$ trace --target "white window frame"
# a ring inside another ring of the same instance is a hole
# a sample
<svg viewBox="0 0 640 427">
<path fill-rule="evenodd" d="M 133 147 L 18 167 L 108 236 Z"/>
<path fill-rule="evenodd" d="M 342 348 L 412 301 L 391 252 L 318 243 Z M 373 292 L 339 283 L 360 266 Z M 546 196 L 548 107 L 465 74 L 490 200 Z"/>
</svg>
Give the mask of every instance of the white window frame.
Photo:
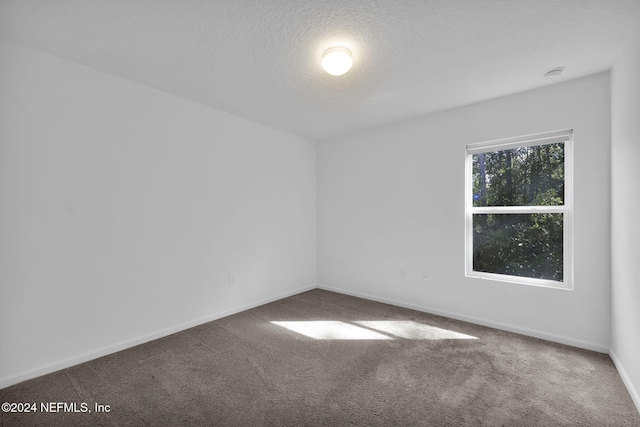
<svg viewBox="0 0 640 427">
<path fill-rule="evenodd" d="M 467 277 L 493 280 L 528 285 L 568 290 L 573 290 L 573 243 L 572 239 L 573 211 L 573 130 L 569 129 L 488 141 L 466 145 L 465 202 L 466 235 L 465 250 L 465 272 Z M 516 276 L 494 273 L 481 272 L 473 270 L 473 214 L 491 214 L 558 213 L 563 214 L 563 282 L 551 280 Z M 503 206 L 473 207 L 472 158 L 474 154 L 500 151 L 528 146 L 538 146 L 564 142 L 564 192 L 564 206 Z"/>
</svg>

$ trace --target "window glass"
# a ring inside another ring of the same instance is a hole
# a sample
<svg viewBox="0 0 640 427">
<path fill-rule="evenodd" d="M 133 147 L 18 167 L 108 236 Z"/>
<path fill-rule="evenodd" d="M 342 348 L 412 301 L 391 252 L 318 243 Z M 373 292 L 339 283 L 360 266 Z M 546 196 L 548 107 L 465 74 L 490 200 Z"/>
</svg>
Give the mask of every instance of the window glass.
<svg viewBox="0 0 640 427">
<path fill-rule="evenodd" d="M 565 156 L 564 141 L 553 144 L 521 147 L 501 151 L 472 154 L 473 206 L 505 206 L 564 205 L 564 160 Z"/>
<path fill-rule="evenodd" d="M 563 213 L 542 213 L 540 214 L 473 214 L 473 270 L 483 272 L 550 280 L 563 282 Z"/>
</svg>

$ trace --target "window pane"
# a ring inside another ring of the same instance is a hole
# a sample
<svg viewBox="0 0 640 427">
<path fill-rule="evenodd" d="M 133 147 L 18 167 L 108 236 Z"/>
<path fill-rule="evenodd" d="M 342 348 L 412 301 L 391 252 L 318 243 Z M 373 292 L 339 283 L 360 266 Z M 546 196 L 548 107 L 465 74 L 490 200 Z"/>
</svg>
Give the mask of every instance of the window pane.
<svg viewBox="0 0 640 427">
<path fill-rule="evenodd" d="M 563 278 L 563 213 L 543 213 L 539 214 L 473 214 L 473 270 L 475 271 L 551 280 L 562 282 Z"/>
<path fill-rule="evenodd" d="M 551 144 L 516 148 L 502 151 L 481 153 L 472 155 L 473 163 L 472 183 L 473 187 L 473 206 L 524 206 L 543 205 L 547 206 L 564 204 L 564 161 L 565 157 L 564 142 Z"/>
</svg>

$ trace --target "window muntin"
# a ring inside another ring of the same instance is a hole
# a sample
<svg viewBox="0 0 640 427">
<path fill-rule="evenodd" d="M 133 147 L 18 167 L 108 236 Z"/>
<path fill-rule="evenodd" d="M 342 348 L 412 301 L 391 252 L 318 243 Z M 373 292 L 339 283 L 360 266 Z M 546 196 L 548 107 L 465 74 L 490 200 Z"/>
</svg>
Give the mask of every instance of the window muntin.
<svg viewBox="0 0 640 427">
<path fill-rule="evenodd" d="M 571 164 L 572 130 L 567 130 L 467 145 L 466 200 L 466 276 L 567 289 L 572 289 L 571 242 Z"/>
</svg>

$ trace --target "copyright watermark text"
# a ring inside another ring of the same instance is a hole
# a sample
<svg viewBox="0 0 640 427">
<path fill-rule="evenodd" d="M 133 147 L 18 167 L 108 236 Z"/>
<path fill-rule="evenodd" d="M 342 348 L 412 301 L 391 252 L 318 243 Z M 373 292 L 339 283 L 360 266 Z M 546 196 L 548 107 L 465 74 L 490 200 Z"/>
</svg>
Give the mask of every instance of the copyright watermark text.
<svg viewBox="0 0 640 427">
<path fill-rule="evenodd" d="M 88 414 L 93 413 L 107 413 L 111 412 L 111 405 L 96 403 L 92 405 L 86 402 L 4 402 L 1 406 L 2 412 L 7 413 L 34 413 L 38 412 L 45 413 L 58 413 L 62 412 L 67 413 L 84 413 Z"/>
</svg>

